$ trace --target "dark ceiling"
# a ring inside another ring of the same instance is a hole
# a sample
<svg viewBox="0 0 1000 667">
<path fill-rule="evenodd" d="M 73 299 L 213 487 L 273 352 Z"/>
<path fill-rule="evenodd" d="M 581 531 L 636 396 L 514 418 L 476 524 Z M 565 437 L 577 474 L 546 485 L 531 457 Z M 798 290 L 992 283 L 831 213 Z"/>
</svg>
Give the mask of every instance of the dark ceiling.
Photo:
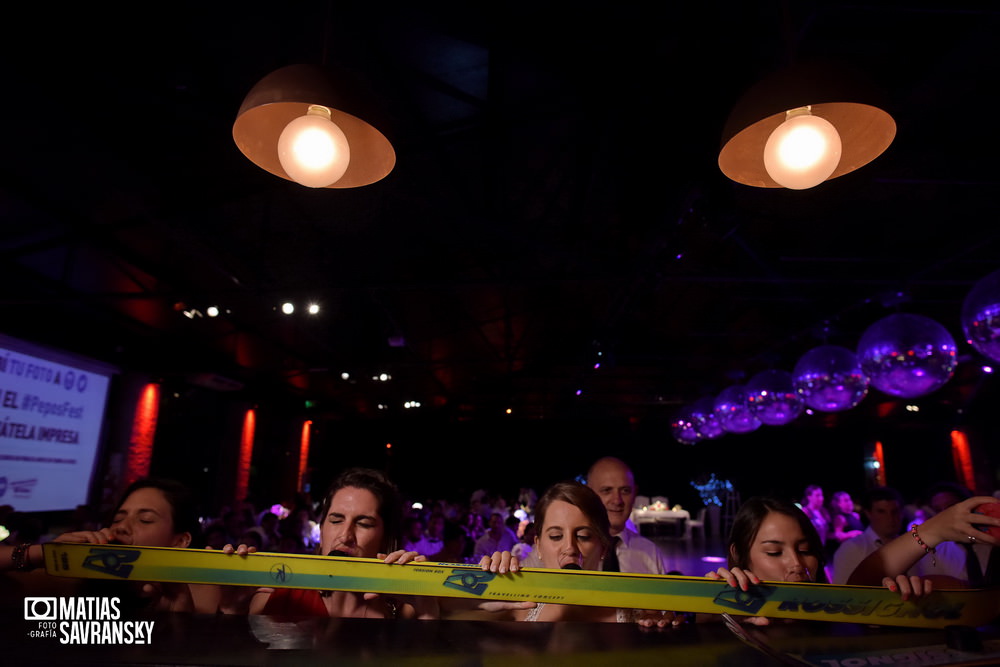
<svg viewBox="0 0 1000 667">
<path fill-rule="evenodd" d="M 420 401 L 422 411 L 455 420 L 505 410 L 529 419 L 579 415 L 640 420 L 665 414 L 768 368 L 791 369 L 801 354 L 824 341 L 854 347 L 865 327 L 897 309 L 934 317 L 960 339 L 960 302 L 978 279 L 1000 267 L 1000 236 L 996 223 L 998 133 L 991 117 L 997 99 L 1000 14 L 993 3 L 515 3 L 369 3 L 165 4 L 111 12 L 99 6 L 6 10 L 0 242 L 4 332 L 164 377 L 231 380 L 252 395 L 285 390 L 316 401 L 332 417 L 396 415 L 406 400 Z M 816 57 L 862 68 L 884 94 L 899 131 L 888 152 L 861 170 L 807 191 L 756 189 L 730 182 L 715 163 L 726 116 L 749 85 L 787 64 Z M 353 190 L 312 190 L 275 178 L 244 159 L 231 139 L 231 126 L 245 93 L 269 71 L 298 62 L 337 65 L 364 79 L 379 107 L 373 112 L 397 151 L 397 167 L 384 181 Z M 183 309 L 223 308 L 221 317 L 184 317 Z M 292 317 L 277 310 L 286 299 L 300 306 Z M 307 300 L 322 305 L 317 316 L 302 313 Z M 975 354 L 961 342 L 965 362 Z"/>
</svg>

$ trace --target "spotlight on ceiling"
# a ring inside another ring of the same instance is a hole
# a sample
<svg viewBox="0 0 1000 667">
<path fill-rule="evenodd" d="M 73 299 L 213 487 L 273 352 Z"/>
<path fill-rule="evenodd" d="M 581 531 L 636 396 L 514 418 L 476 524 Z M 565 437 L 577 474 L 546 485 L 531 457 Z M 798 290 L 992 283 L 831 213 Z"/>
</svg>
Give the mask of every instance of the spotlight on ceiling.
<svg viewBox="0 0 1000 667">
<path fill-rule="evenodd" d="M 788 68 L 765 79 L 749 90 L 732 111 L 725 128 L 718 163 L 724 174 L 734 181 L 755 187 L 805 189 L 851 172 L 869 163 L 885 151 L 896 136 L 896 124 L 892 117 L 880 107 L 881 95 L 862 75 L 843 66 L 826 63 L 807 63 Z"/>
<path fill-rule="evenodd" d="M 345 110 L 362 106 L 367 117 L 374 111 L 364 102 L 368 96 L 352 75 L 313 65 L 291 65 L 277 70 L 261 79 L 248 93 L 239 110 L 232 131 L 234 140 L 241 152 L 256 165 L 277 176 L 314 188 L 351 188 L 373 183 L 385 177 L 395 166 L 395 152 L 387 138 L 374 126 Z"/>
<path fill-rule="evenodd" d="M 304 186 L 315 188 L 324 188 L 338 181 L 347 170 L 350 160 L 350 149 L 346 135 L 331 119 L 331 109 L 321 105 L 310 105 L 305 115 L 292 120 L 281 133 L 278 142 L 279 162 L 291 179 Z"/>
<path fill-rule="evenodd" d="M 791 189 L 805 189 L 814 187 L 829 178 L 840 162 L 842 150 L 842 141 L 836 128 L 827 120 L 811 113 L 811 107 L 807 106 L 786 111 L 786 119 L 769 136 L 765 145 L 763 157 L 766 171 L 779 185 Z"/>
</svg>

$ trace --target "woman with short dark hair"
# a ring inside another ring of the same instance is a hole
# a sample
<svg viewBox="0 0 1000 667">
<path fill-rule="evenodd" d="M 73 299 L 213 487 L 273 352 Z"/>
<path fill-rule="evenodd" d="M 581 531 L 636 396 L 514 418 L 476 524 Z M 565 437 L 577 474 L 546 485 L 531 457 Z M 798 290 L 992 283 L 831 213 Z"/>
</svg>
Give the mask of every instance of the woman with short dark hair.
<svg viewBox="0 0 1000 667">
<path fill-rule="evenodd" d="M 426 559 L 415 552 L 397 549 L 402 518 L 402 497 L 397 487 L 380 471 L 364 468 L 352 468 L 341 473 L 333 482 L 322 503 L 319 554 L 363 558 L 378 558 L 387 563 L 403 563 Z M 416 617 L 418 613 L 412 604 L 399 604 L 392 598 L 385 596 L 369 596 L 358 592 L 260 588 L 250 601 L 249 610 L 252 614 L 375 618 Z M 243 555 L 251 551 L 242 546 L 234 552 Z"/>
</svg>

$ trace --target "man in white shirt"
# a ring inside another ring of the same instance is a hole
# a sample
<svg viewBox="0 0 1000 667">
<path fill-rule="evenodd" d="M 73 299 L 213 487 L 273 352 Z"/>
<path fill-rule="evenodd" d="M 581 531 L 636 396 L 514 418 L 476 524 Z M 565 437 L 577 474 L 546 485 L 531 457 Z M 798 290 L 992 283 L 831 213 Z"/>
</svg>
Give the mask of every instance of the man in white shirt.
<svg viewBox="0 0 1000 667">
<path fill-rule="evenodd" d="M 866 494 L 862 509 L 869 524 L 863 533 L 842 543 L 835 553 L 833 559 L 833 584 L 845 584 L 858 565 L 864 558 L 901 534 L 902 530 L 902 501 L 898 491 L 888 487 L 874 488 Z M 950 542 L 945 542 L 938 546 L 934 558 L 923 557 L 906 574 L 925 577 L 931 575 L 946 575 L 965 580 L 965 556 L 960 547 Z"/>
<path fill-rule="evenodd" d="M 633 472 L 623 461 L 613 457 L 606 457 L 600 459 L 593 464 L 587 474 L 587 485 L 597 493 L 607 509 L 612 537 L 617 537 L 615 552 L 617 556 L 619 571 L 626 572 L 656 574 L 664 574 L 668 572 L 665 555 L 653 541 L 640 535 L 626 525 L 632 512 L 637 492 Z M 606 557 L 605 564 L 612 560 Z"/>
</svg>

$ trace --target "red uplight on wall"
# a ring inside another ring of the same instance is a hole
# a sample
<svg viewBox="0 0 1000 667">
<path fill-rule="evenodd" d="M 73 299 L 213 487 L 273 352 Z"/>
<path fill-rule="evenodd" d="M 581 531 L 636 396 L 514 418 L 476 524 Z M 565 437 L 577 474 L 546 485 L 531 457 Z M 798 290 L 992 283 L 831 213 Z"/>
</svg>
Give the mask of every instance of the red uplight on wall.
<svg viewBox="0 0 1000 667">
<path fill-rule="evenodd" d="M 875 446 L 874 458 L 878 465 L 875 473 L 876 481 L 879 486 L 887 486 L 887 481 L 885 460 L 882 443 L 880 441 L 876 441 Z"/>
<path fill-rule="evenodd" d="M 125 483 L 130 484 L 138 479 L 149 476 L 157 423 L 160 398 L 160 385 L 153 383 L 149 383 L 143 388 L 135 409 L 132 430 L 129 443 L 126 466 Z"/>
<path fill-rule="evenodd" d="M 235 492 L 235 499 L 239 501 L 243 500 L 247 497 L 251 462 L 254 443 L 255 421 L 255 413 L 254 409 L 248 409 L 245 415 L 241 437 Z"/>
<path fill-rule="evenodd" d="M 953 430 L 951 433 L 953 463 L 956 475 L 960 482 L 970 490 L 976 490 L 974 469 L 968 439 L 965 433 L 959 430 Z"/>
<path fill-rule="evenodd" d="M 307 420 L 303 422 L 300 438 L 300 453 L 296 488 L 299 492 L 303 490 L 303 481 L 308 462 L 308 457 L 310 445 L 312 420 Z"/>
</svg>

